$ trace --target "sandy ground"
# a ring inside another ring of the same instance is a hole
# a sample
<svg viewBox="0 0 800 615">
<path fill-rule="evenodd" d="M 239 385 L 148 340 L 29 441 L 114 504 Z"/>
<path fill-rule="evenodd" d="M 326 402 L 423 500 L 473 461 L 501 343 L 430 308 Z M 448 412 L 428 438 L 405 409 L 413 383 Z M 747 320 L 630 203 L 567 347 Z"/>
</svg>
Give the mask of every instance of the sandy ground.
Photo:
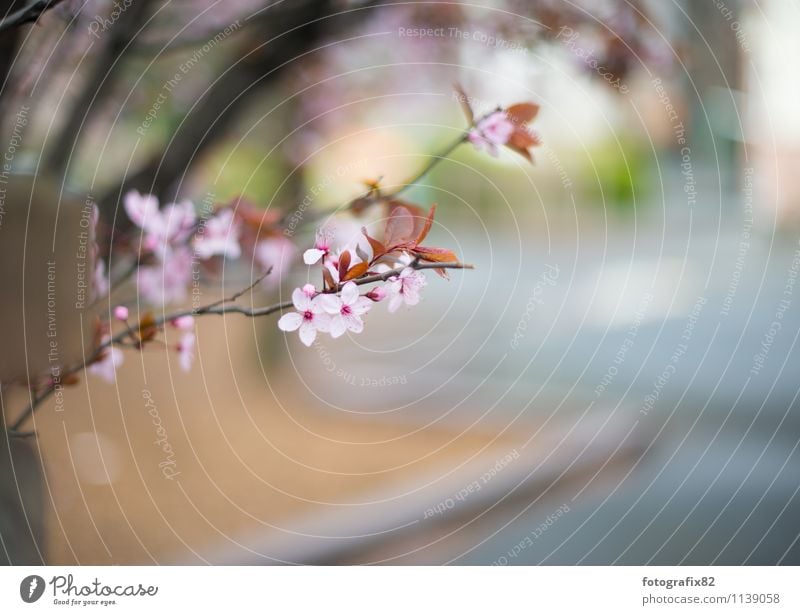
<svg viewBox="0 0 800 615">
<path fill-rule="evenodd" d="M 352 507 L 355 514 L 364 511 L 373 493 L 383 493 L 393 485 L 409 485 L 417 476 L 443 474 L 480 455 L 503 455 L 514 445 L 512 439 L 474 429 L 463 432 L 442 426 L 429 427 L 358 417 L 326 406 L 322 400 L 313 407 L 296 393 L 299 382 L 291 364 L 272 358 L 270 364 L 261 364 L 253 342 L 280 344 L 283 353 L 283 338 L 264 331 L 263 325 L 237 318 L 201 322 L 199 329 L 199 360 L 190 374 L 179 371 L 176 355 L 157 348 L 142 355 L 126 350 L 126 365 L 115 387 L 91 377 L 65 392 L 63 403 L 49 402 L 37 413 L 36 424 L 46 479 L 46 554 L 49 564 L 115 564 L 202 560 L 202 554 L 217 545 L 246 549 L 251 538 L 337 508 Z"/>
</svg>

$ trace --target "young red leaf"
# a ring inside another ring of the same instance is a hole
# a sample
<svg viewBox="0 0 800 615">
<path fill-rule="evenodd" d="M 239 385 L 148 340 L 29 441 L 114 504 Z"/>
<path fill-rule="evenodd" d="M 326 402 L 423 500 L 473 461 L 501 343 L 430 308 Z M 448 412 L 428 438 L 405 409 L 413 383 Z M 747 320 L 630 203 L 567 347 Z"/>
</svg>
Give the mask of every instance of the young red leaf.
<svg viewBox="0 0 800 615">
<path fill-rule="evenodd" d="M 138 325 L 139 338 L 143 341 L 149 341 L 154 338 L 158 330 L 156 326 L 154 316 L 152 312 L 147 312 L 141 319 Z"/>
<path fill-rule="evenodd" d="M 415 225 L 414 216 L 410 210 L 405 205 L 396 205 L 391 210 L 386 225 L 383 238 L 384 244 L 391 248 L 393 247 L 405 245 L 414 238 Z"/>
<path fill-rule="evenodd" d="M 338 267 L 339 275 L 339 279 L 342 280 L 345 276 L 349 268 L 351 260 L 351 256 L 349 251 L 343 251 L 339 257 Z"/>
<path fill-rule="evenodd" d="M 342 282 L 343 281 L 348 281 L 360 277 L 368 271 L 369 265 L 367 262 L 362 262 L 354 265 L 348 270 L 344 276 L 340 278 Z"/>
<path fill-rule="evenodd" d="M 370 236 L 367 231 L 366 228 L 362 227 L 362 232 L 370 245 L 373 252 L 372 260 L 374 261 L 381 257 L 387 252 L 386 248 L 384 244 L 378 240 Z"/>
<path fill-rule="evenodd" d="M 417 246 L 412 250 L 413 254 L 422 260 L 433 262 L 438 262 L 442 263 L 449 262 L 457 262 L 458 258 L 455 253 L 450 250 L 442 248 L 438 248 Z"/>
<path fill-rule="evenodd" d="M 417 245 L 423 242 L 425 238 L 428 234 L 432 226 L 434 218 L 436 208 L 436 204 L 432 204 L 428 214 L 424 220 L 421 229 L 417 235 L 415 242 Z"/>
<path fill-rule="evenodd" d="M 327 267 L 323 267 L 323 279 L 326 289 L 330 289 L 335 287 L 335 282 L 332 275 L 330 271 Z"/>
<path fill-rule="evenodd" d="M 532 103 L 520 103 L 509 106 L 505 111 L 506 113 L 513 123 L 519 126 L 532 121 L 538 114 L 540 107 L 539 105 Z"/>
</svg>

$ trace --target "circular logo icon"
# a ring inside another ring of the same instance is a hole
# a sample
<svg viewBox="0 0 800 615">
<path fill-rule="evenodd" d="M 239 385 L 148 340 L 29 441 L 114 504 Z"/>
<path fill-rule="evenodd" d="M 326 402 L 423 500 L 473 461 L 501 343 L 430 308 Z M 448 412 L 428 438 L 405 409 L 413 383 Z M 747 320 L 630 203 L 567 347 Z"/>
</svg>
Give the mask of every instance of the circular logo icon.
<svg viewBox="0 0 800 615">
<path fill-rule="evenodd" d="M 44 592 L 45 588 L 45 581 L 41 576 L 35 575 L 30 575 L 23 579 L 20 585 L 20 595 L 23 601 L 27 603 L 32 603 L 40 599 Z"/>
</svg>

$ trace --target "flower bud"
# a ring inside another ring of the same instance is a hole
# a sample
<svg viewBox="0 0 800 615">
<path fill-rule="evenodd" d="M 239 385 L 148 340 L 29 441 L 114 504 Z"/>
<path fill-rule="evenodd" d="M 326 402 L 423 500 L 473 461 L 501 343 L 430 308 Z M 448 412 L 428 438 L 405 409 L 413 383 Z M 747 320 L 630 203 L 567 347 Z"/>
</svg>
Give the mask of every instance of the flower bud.
<svg viewBox="0 0 800 615">
<path fill-rule="evenodd" d="M 366 297 L 375 302 L 379 302 L 385 298 L 387 294 L 385 290 L 381 287 L 375 287 L 369 291 L 366 295 Z"/>
<path fill-rule="evenodd" d="M 114 318 L 119 321 L 126 322 L 129 316 L 129 311 L 127 307 L 121 305 L 114 308 Z"/>
</svg>

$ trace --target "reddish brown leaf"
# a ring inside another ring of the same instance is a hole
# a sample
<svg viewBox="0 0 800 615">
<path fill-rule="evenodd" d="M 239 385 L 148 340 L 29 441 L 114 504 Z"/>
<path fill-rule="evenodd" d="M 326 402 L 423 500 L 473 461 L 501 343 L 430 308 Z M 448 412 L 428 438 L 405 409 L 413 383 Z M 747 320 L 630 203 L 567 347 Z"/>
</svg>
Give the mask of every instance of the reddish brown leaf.
<svg viewBox="0 0 800 615">
<path fill-rule="evenodd" d="M 525 158 L 533 164 L 533 157 L 527 149 L 514 146 L 509 143 L 507 147 L 513 151 L 519 154 Z"/>
<path fill-rule="evenodd" d="M 349 206 L 352 211 L 357 215 L 362 213 L 375 201 L 370 197 L 359 197 L 351 201 Z"/>
<path fill-rule="evenodd" d="M 360 277 L 368 271 L 369 265 L 367 262 L 358 263 L 349 269 L 343 278 L 339 278 L 343 281 L 348 281 Z"/>
<path fill-rule="evenodd" d="M 365 227 L 362 227 L 362 232 L 368 241 L 372 249 L 373 253 L 372 261 L 375 261 L 386 253 L 386 248 L 384 244 L 378 240 L 370 236 L 367 231 Z"/>
<path fill-rule="evenodd" d="M 424 219 L 422 227 L 415 240 L 415 242 L 417 245 L 423 242 L 425 238 L 428 234 L 432 226 L 434 218 L 436 208 L 436 204 L 433 204 L 430 209 L 428 214 L 426 218 Z"/>
<path fill-rule="evenodd" d="M 405 245 L 414 238 L 415 225 L 414 216 L 408 208 L 402 205 L 398 205 L 391 209 L 386 225 L 383 240 L 385 245 L 390 247 Z"/>
<path fill-rule="evenodd" d="M 351 260 L 351 255 L 349 251 L 345 251 L 340 254 L 338 263 L 339 279 L 342 280 L 345 276 L 349 268 Z"/>
<path fill-rule="evenodd" d="M 264 210 L 252 202 L 247 200 L 243 197 L 237 197 L 225 206 L 231 208 L 234 212 L 236 217 L 260 237 L 276 231 L 275 230 L 283 214 L 278 209 L 274 208 Z"/>
<path fill-rule="evenodd" d="M 330 289 L 335 287 L 335 282 L 332 275 L 330 271 L 327 267 L 323 267 L 323 279 L 326 289 Z"/>
<path fill-rule="evenodd" d="M 511 146 L 526 149 L 540 144 L 539 139 L 532 133 L 524 129 L 517 129 L 512 134 L 508 142 Z"/>
<path fill-rule="evenodd" d="M 422 260 L 433 262 L 445 263 L 446 262 L 457 262 L 458 258 L 455 253 L 450 250 L 442 248 L 438 248 L 417 246 L 412 251 L 416 256 Z"/>
<path fill-rule="evenodd" d="M 531 121 L 537 116 L 540 106 L 533 103 L 520 103 L 509 106 L 506 110 L 506 113 L 513 123 L 517 125 L 522 125 Z"/>
<path fill-rule="evenodd" d="M 147 312 L 141 319 L 138 326 L 139 338 L 143 341 L 149 341 L 153 339 L 159 330 L 156 325 L 154 316 L 152 312 Z"/>
</svg>

